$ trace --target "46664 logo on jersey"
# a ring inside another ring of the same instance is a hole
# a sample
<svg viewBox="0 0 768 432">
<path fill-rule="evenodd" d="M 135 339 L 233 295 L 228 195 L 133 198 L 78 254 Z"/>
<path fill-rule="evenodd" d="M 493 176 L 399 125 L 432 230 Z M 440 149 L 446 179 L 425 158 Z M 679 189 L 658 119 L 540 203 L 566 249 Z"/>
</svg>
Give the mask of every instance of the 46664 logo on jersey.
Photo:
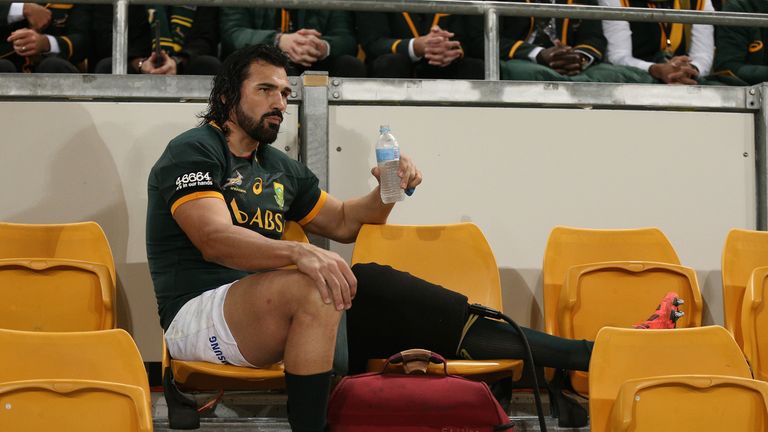
<svg viewBox="0 0 768 432">
<path fill-rule="evenodd" d="M 176 181 L 177 191 L 186 188 L 200 186 L 212 186 L 213 182 L 210 176 L 210 172 L 191 172 L 178 177 L 177 177 Z"/>
</svg>

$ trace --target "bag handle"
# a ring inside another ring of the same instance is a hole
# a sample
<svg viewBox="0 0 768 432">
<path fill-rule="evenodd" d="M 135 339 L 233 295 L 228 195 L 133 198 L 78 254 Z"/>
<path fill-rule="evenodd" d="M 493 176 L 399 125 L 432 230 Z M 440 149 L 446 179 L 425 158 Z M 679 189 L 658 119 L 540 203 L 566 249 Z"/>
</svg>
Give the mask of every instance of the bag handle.
<svg viewBox="0 0 768 432">
<path fill-rule="evenodd" d="M 448 375 L 446 360 L 439 354 L 423 349 L 410 349 L 394 354 L 388 358 L 384 366 L 384 371 L 391 364 L 402 364 L 406 374 L 416 373 L 421 374 L 426 374 L 430 363 L 442 364 L 445 375 Z"/>
</svg>

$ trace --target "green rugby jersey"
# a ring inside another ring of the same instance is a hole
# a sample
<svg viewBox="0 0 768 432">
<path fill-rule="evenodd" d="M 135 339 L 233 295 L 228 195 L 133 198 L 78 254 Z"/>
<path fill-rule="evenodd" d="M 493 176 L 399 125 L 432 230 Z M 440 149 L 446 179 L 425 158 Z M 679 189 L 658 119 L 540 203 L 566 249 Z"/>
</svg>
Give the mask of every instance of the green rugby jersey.
<svg viewBox="0 0 768 432">
<path fill-rule="evenodd" d="M 148 203 L 146 233 L 147 256 L 155 290 L 162 327 L 166 330 L 180 308 L 189 300 L 206 291 L 240 279 L 249 273 L 206 261 L 172 217 L 173 213 L 180 205 L 192 200 L 207 197 L 222 199 L 229 210 L 233 224 L 246 228 L 273 239 L 280 239 L 287 220 L 297 221 L 303 225 L 310 222 L 323 206 L 327 194 L 319 189 L 317 177 L 305 166 L 270 146 L 265 146 L 258 157 L 244 158 L 234 156 L 229 150 L 225 137 L 216 126 L 206 125 L 185 132 L 172 140 L 151 170 L 148 183 Z"/>
</svg>

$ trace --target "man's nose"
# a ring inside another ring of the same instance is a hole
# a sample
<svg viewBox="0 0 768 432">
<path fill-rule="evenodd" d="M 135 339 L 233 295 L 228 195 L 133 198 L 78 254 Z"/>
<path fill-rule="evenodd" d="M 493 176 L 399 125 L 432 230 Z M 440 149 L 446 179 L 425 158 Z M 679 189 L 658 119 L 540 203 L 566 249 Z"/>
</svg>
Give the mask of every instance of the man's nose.
<svg viewBox="0 0 768 432">
<path fill-rule="evenodd" d="M 276 93 L 276 97 L 274 97 L 272 101 L 271 108 L 275 109 L 275 108 L 283 112 L 287 109 L 287 98 L 283 97 L 283 95 L 279 92 L 274 92 Z"/>
</svg>

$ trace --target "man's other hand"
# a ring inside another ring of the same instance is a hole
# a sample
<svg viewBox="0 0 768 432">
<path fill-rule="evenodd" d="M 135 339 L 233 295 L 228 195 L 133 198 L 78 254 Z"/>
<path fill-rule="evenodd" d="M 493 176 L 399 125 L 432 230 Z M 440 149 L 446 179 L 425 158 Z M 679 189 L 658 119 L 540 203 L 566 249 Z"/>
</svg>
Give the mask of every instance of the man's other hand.
<svg viewBox="0 0 768 432">
<path fill-rule="evenodd" d="M 357 280 L 346 261 L 336 253 L 305 243 L 299 243 L 294 260 L 299 271 L 307 275 L 315 281 L 318 290 L 324 303 L 333 305 L 338 310 L 349 309 L 356 294 L 357 286 Z"/>
</svg>

